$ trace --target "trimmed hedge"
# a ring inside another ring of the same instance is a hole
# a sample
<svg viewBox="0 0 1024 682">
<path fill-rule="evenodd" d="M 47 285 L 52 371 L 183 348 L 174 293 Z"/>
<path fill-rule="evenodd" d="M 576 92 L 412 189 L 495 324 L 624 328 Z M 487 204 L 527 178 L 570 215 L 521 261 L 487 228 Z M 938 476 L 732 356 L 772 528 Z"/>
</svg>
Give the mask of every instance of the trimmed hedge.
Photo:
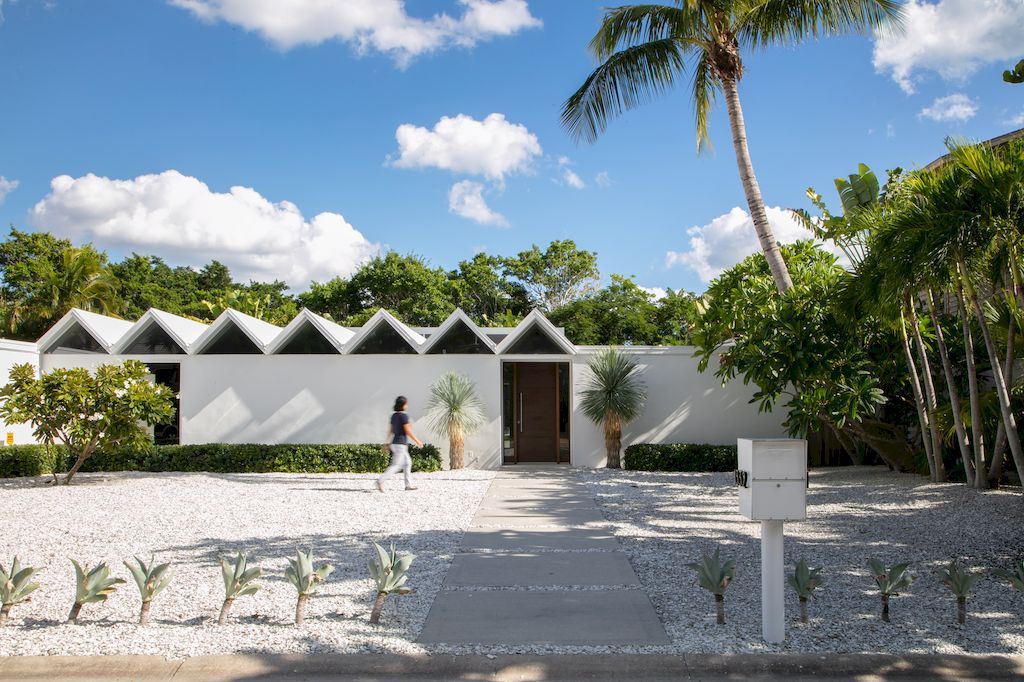
<svg viewBox="0 0 1024 682">
<path fill-rule="evenodd" d="M 391 458 L 378 444 L 199 444 L 195 445 L 153 445 L 145 449 L 95 453 L 83 464 L 82 471 L 105 472 L 120 471 L 246 473 L 372 473 L 383 472 Z M 49 460 L 42 445 L 19 445 L 0 448 L 0 477 L 35 476 L 51 473 L 56 465 L 57 472 L 68 470 L 73 462 L 63 446 L 53 446 Z M 428 444 L 421 448 L 410 446 L 413 470 L 422 472 L 439 471 L 441 467 L 441 455 L 438 447 Z"/>
<path fill-rule="evenodd" d="M 623 460 L 623 469 L 646 471 L 689 472 L 715 472 L 734 471 L 737 467 L 737 447 L 732 445 L 688 444 L 635 444 L 626 448 Z"/>
</svg>

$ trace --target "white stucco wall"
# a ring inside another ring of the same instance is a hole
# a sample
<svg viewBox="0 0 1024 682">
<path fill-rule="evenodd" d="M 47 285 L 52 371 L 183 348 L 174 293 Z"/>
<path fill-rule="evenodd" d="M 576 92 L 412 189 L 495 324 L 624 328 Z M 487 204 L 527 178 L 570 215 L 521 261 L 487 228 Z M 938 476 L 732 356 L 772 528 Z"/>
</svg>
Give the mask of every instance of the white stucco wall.
<svg viewBox="0 0 1024 682">
<path fill-rule="evenodd" d="M 0 339 L 0 385 L 6 384 L 9 379 L 9 372 L 14 365 L 28 363 L 38 369 L 39 363 L 39 356 L 36 344 L 5 339 Z M 33 436 L 31 427 L 26 424 L 7 424 L 0 419 L 0 445 L 7 445 L 7 433 L 14 433 L 14 444 L 24 444 L 36 442 Z"/>
</svg>

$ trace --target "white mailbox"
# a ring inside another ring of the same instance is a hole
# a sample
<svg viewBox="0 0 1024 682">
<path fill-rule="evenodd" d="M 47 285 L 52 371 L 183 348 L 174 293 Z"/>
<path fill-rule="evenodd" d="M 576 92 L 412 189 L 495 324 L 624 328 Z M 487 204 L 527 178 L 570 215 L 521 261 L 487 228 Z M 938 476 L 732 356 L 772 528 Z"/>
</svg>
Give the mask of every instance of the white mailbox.
<svg viewBox="0 0 1024 682">
<path fill-rule="evenodd" d="M 757 521 L 791 521 L 804 520 L 806 516 L 807 464 L 807 446 L 805 440 L 787 439 L 742 439 L 737 440 L 738 468 L 735 479 L 739 488 L 739 508 L 740 514 Z"/>
</svg>

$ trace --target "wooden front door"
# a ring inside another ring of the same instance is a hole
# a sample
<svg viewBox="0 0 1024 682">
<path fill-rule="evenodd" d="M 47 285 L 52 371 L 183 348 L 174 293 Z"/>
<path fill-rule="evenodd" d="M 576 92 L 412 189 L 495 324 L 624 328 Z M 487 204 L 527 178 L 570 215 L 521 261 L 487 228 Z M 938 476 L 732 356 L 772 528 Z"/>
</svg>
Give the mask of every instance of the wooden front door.
<svg viewBox="0 0 1024 682">
<path fill-rule="evenodd" d="M 516 401 L 515 408 L 517 415 L 515 452 L 517 462 L 557 462 L 559 457 L 558 368 L 557 363 L 516 363 Z"/>
</svg>

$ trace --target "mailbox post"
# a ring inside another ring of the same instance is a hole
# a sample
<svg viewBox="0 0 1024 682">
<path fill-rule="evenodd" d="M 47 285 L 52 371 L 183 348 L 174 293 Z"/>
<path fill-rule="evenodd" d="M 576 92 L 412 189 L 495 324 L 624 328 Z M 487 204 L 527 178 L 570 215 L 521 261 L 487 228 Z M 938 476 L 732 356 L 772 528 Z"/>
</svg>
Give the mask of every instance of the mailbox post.
<svg viewBox="0 0 1024 682">
<path fill-rule="evenodd" d="M 735 482 L 739 488 L 739 510 L 741 515 L 761 523 L 762 621 L 763 638 L 770 643 L 781 643 L 785 637 L 784 598 L 785 583 L 784 570 L 784 521 L 804 520 L 806 515 L 807 463 L 807 445 L 805 440 L 787 439 L 741 439 L 737 441 L 738 465 Z"/>
</svg>

